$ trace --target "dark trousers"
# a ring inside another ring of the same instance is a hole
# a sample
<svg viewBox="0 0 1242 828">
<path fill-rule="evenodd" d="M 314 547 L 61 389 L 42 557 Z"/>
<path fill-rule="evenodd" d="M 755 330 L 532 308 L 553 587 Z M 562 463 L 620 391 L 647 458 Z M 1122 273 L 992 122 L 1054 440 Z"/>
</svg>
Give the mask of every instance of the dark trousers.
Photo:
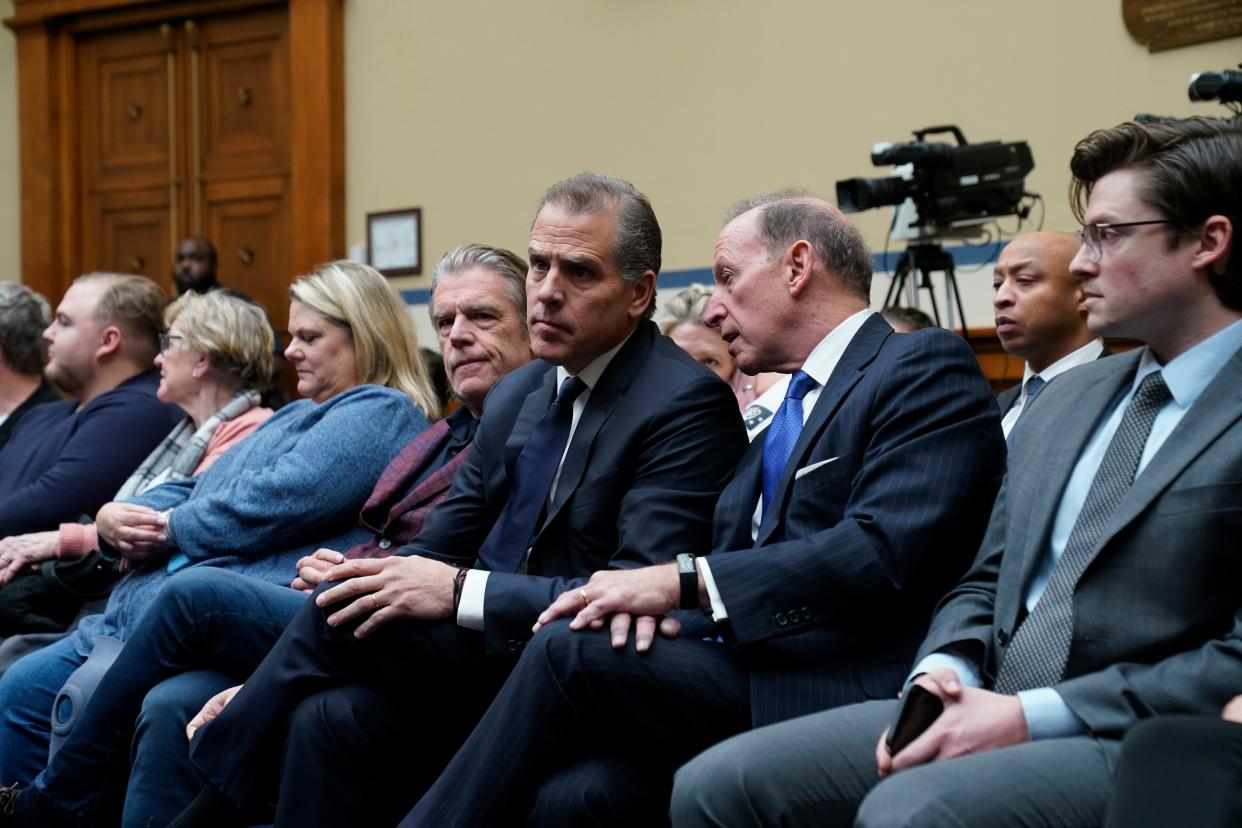
<svg viewBox="0 0 1242 828">
<path fill-rule="evenodd" d="M 306 595 L 217 568 L 190 569 L 171 579 L 97 687 L 82 717 L 47 767 L 35 780 L 33 801 L 48 809 L 48 822 L 69 814 L 75 824 L 105 824 L 116 821 L 130 768 L 130 749 L 150 740 L 135 739 L 135 727 L 148 694 L 161 683 L 200 667 L 212 667 L 242 681 L 265 655 Z M 156 780 L 146 777 L 158 790 L 133 790 L 125 817 L 140 824 L 165 821 L 180 810 L 167 766 Z M 149 800 L 159 813 L 145 813 L 147 806 L 136 800 Z M 169 747 L 184 752 L 184 738 Z M 182 793 L 184 807 L 194 790 Z M 168 684 L 170 692 L 179 685 Z"/>
<path fill-rule="evenodd" d="M 524 823 L 532 813 L 538 824 L 553 824 L 552 808 L 579 809 L 592 803 L 581 794 L 607 786 L 593 782 L 614 773 L 628 786 L 655 779 L 661 818 L 667 807 L 667 794 L 675 769 L 708 746 L 751 726 L 749 676 L 736 652 L 726 645 L 689 638 L 656 641 L 648 653 L 636 654 L 631 643 L 623 652 L 612 649 L 607 632 L 572 632 L 564 620 L 544 627 L 528 644 L 516 668 L 463 747 L 401 826 L 486 826 Z M 561 815 L 560 824 L 574 824 L 581 810 Z M 599 758 L 603 754 L 634 762 L 628 766 Z"/>
<path fill-rule="evenodd" d="M 303 607 L 224 712 L 197 733 L 191 747 L 191 759 L 201 772 L 239 808 L 249 813 L 271 797 L 272 771 L 280 768 L 277 825 L 381 825 L 407 811 L 468 734 L 490 700 L 507 666 L 486 660 L 482 634 L 458 627 L 454 621 L 394 621 L 361 640 L 353 637 L 354 624 L 335 629 L 326 623 L 328 613 L 310 601 Z"/>
<path fill-rule="evenodd" d="M 1137 725 L 1124 739 L 1117 779 L 1108 813 L 1108 828 L 1145 828 L 1157 826 L 1185 825 L 1200 828 L 1234 828 L 1242 823 L 1242 725 L 1211 717 L 1171 716 L 1157 718 Z"/>
</svg>

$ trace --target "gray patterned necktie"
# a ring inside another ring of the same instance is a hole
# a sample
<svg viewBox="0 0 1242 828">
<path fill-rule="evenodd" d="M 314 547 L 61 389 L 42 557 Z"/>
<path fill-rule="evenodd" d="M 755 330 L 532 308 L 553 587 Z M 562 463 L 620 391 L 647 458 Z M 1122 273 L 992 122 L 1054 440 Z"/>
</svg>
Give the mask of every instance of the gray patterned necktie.
<svg viewBox="0 0 1242 828">
<path fill-rule="evenodd" d="M 1048 584 L 1028 617 L 1020 624 L 1000 665 L 994 689 L 1001 693 L 1013 693 L 1027 689 L 1050 686 L 1062 678 L 1067 662 L 1073 630 L 1073 595 L 1077 582 L 1097 552 L 1097 543 L 1116 507 L 1131 486 L 1156 415 L 1172 396 L 1158 370 L 1144 378 L 1126 410 L 1094 478 L 1081 511 Z"/>
</svg>

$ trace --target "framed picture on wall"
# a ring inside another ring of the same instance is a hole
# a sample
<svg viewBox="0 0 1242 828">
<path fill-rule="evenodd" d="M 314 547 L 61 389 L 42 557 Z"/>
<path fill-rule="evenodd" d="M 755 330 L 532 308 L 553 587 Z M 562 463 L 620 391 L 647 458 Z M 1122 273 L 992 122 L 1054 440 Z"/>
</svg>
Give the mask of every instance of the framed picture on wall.
<svg viewBox="0 0 1242 828">
<path fill-rule="evenodd" d="M 421 208 L 409 208 L 367 214 L 367 235 L 368 263 L 386 276 L 416 275 L 421 274 Z"/>
</svg>

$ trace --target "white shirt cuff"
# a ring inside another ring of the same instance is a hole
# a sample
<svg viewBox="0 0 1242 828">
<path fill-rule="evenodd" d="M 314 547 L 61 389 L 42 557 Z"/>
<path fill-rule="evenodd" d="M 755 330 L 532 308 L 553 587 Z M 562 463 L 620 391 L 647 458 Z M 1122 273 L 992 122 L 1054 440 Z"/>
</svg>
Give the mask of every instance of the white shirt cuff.
<svg viewBox="0 0 1242 828">
<path fill-rule="evenodd" d="M 1083 734 L 1088 730 L 1085 723 L 1078 717 L 1053 688 L 1046 687 L 1030 690 L 1020 691 L 1017 695 L 1025 716 L 1030 740 L 1034 741 L 1042 739 L 1059 738 Z"/>
<path fill-rule="evenodd" d="M 727 620 L 728 616 L 727 610 L 723 602 L 716 585 L 706 556 L 694 559 L 699 572 L 703 578 L 710 602 L 713 621 L 719 623 Z"/>
<path fill-rule="evenodd" d="M 935 652 L 924 657 L 915 667 L 908 677 L 903 687 L 903 691 L 909 686 L 918 675 L 945 668 L 953 670 L 963 685 L 978 688 L 982 686 L 982 679 L 976 667 L 968 660 L 958 656 L 942 652 Z"/>
<path fill-rule="evenodd" d="M 462 587 L 457 616 L 457 624 L 462 627 L 482 632 L 484 628 L 484 604 L 487 579 L 490 573 L 486 570 L 470 569 L 467 574 Z"/>
</svg>

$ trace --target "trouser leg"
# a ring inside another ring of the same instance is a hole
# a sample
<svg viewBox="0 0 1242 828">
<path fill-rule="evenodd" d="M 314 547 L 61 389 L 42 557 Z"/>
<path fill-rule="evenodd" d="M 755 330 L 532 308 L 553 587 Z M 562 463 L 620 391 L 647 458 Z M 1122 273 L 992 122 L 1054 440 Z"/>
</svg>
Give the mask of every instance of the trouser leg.
<svg viewBox="0 0 1242 828">
<path fill-rule="evenodd" d="M 612 649 L 607 631 L 571 632 L 566 622 L 556 622 L 541 629 L 528 644 L 517 666 L 463 747 L 401 826 L 494 825 L 523 820 L 530 812 L 534 790 L 568 763 L 602 752 L 641 757 L 653 773 L 670 775 L 677 765 L 704 748 L 749 726 L 749 680 L 735 652 L 724 645 L 696 640 L 660 640 L 646 654 L 638 654 L 631 644 L 622 651 Z"/>
<path fill-rule="evenodd" d="M 1137 725 L 1124 739 L 1116 786 L 1108 814 L 1108 828 L 1148 828 L 1152 826 L 1193 825 L 1202 828 L 1232 828 L 1242 823 L 1242 724 L 1209 717 L 1172 716 L 1157 718 Z"/>
</svg>

